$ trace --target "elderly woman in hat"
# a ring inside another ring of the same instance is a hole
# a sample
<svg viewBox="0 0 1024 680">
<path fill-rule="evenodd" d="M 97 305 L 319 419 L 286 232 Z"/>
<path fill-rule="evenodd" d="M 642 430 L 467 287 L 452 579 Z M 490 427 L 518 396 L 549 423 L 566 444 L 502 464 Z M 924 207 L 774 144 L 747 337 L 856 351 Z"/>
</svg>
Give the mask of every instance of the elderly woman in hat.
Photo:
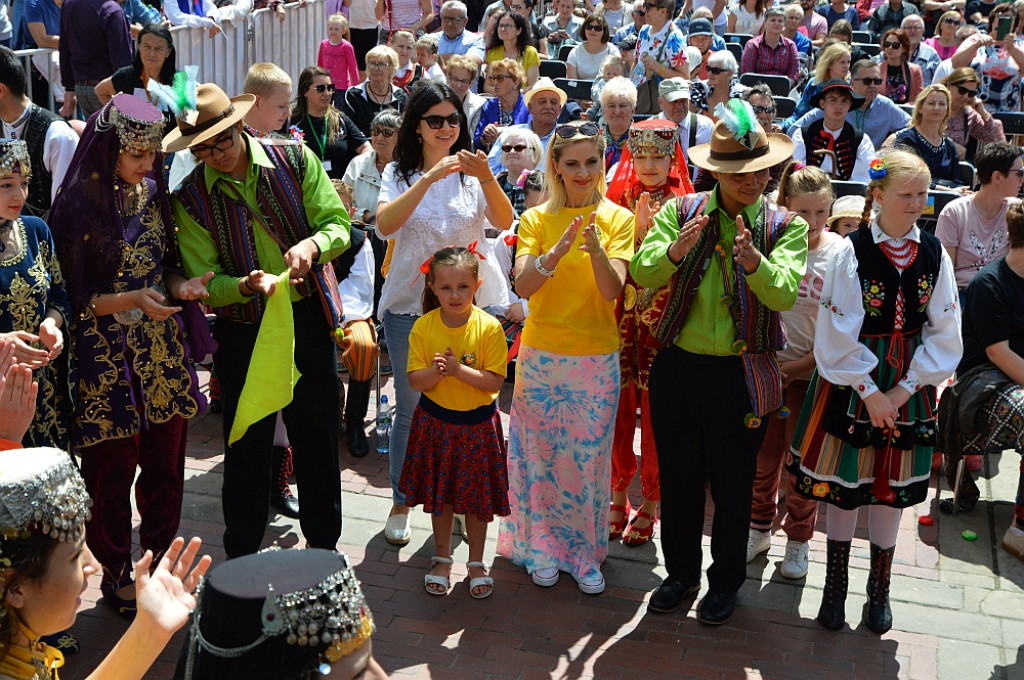
<svg viewBox="0 0 1024 680">
<path fill-rule="evenodd" d="M 0 453 L 0 678 L 7 680 L 57 680 L 57 671 L 64 663 L 63 654 L 39 639 L 73 625 L 89 577 L 99 572 L 100 566 L 85 543 L 85 526 L 90 516 L 91 501 L 76 467 L 68 453 L 52 448 L 6 450 Z M 202 541 L 194 537 L 186 548 L 183 539 L 177 537 L 159 561 L 148 550 L 137 565 L 138 614 L 117 645 L 89 676 L 87 680 L 140 680 L 177 629 L 184 625 L 196 602 L 191 594 L 212 561 L 206 556 L 193 566 Z"/>
<path fill-rule="evenodd" d="M 757 454 L 765 434 L 764 419 L 781 405 L 781 379 L 775 354 L 785 341 L 779 313 L 793 305 L 806 264 L 808 224 L 801 218 L 775 208 L 761 197 L 772 167 L 792 154 L 793 142 L 782 134 L 765 134 L 748 102 L 732 100 L 722 107 L 710 143 L 690 148 L 690 162 L 712 173 L 718 183 L 711 192 L 678 197 L 663 205 L 629 269 L 638 284 L 655 290 L 655 310 L 648 316 L 653 341 L 661 347 L 651 366 L 649 384 L 652 424 L 658 456 L 662 494 L 662 541 L 668 576 L 654 593 L 648 606 L 654 612 L 670 612 L 700 588 L 706 481 L 710 484 L 715 507 L 711 538 L 712 566 L 708 569 L 709 591 L 699 606 L 698 619 L 705 624 L 724 624 L 731 616 L 746 573 L 746 546 Z"/>
<path fill-rule="evenodd" d="M 329 675 L 340 680 L 387 680 L 387 676 L 372 654 L 373 617 L 346 555 L 319 549 L 296 550 L 273 549 L 224 563 L 212 571 L 196 595 L 198 600 L 174 677 L 178 680 L 220 680 L 224 678 L 245 678 L 249 680 L 298 680 Z"/>
<path fill-rule="evenodd" d="M 159 555 L 168 548 L 178 529 L 183 492 L 187 421 L 206 407 L 191 360 L 202 357 L 210 348 L 205 321 L 194 302 L 188 308 L 182 303 L 204 297 L 210 274 L 189 280 L 181 273 L 163 173 L 152 169 L 161 167 L 159 154 L 164 120 L 158 108 L 130 95 L 118 94 L 90 119 L 49 216 L 69 293 L 72 351 L 77 365 L 76 402 L 71 428 L 71 445 L 82 454 L 82 474 L 94 503 L 88 545 L 104 568 L 101 588 L 106 603 L 128 618 L 134 616 L 136 604 L 131 565 L 132 541 L 132 509 L 130 501 L 136 468 L 142 468 L 135 490 L 141 516 L 140 537 L 141 548 Z"/>
<path fill-rule="evenodd" d="M 612 452 L 612 495 L 609 519 L 609 540 L 621 539 L 625 545 L 638 546 L 646 543 L 652 538 L 660 494 L 657 457 L 651 425 L 648 381 L 650 366 L 657 349 L 650 341 L 649 328 L 642 322 L 653 292 L 643 289 L 627 274 L 624 291 L 617 304 L 620 345 L 620 396 L 616 418 Z M 680 142 L 679 126 L 669 120 L 651 119 L 632 124 L 626 144 L 609 186 L 608 198 L 636 214 L 634 244 L 642 242 L 662 204 L 674 196 L 693 193 Z M 638 468 L 633 446 L 638 408 L 641 415 L 641 454 L 640 461 L 642 505 L 630 521 L 631 506 L 626 492 Z"/>
</svg>

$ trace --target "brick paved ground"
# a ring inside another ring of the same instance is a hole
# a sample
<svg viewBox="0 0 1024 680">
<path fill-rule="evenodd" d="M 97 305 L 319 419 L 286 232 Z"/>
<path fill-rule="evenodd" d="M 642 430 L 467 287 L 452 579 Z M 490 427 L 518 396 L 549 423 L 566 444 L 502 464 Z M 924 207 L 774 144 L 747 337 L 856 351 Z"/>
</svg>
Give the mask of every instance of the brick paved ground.
<svg viewBox="0 0 1024 680">
<path fill-rule="evenodd" d="M 736 614 L 727 626 L 711 629 L 696 622 L 695 604 L 670 616 L 647 613 L 646 600 L 665 573 L 657 541 L 637 549 L 613 544 L 604 571 L 610 587 L 602 596 L 583 596 L 568 577 L 551 589 L 536 588 L 522 570 L 493 555 L 497 528 L 491 526 L 486 560 L 494 559 L 495 595 L 479 602 L 469 597 L 465 570 L 466 545 L 456 540 L 452 593 L 445 599 L 424 594 L 422 577 L 433 551 L 428 518 L 415 510 L 413 542 L 400 549 L 385 543 L 382 532 L 390 501 L 386 459 L 373 452 L 362 460 L 352 459 L 343 443 L 344 528 L 341 547 L 353 560 L 376 619 L 375 654 L 389 673 L 399 679 L 483 680 L 493 678 L 544 679 L 779 678 L 809 679 L 1024 680 L 1024 565 L 998 547 L 1010 520 L 1019 460 L 1013 452 L 994 457 L 982 481 L 983 500 L 971 514 L 952 518 L 936 514 L 934 485 L 929 501 L 903 515 L 892 582 L 895 629 L 880 639 L 859 625 L 868 561 L 866 530 L 862 526 L 854 542 L 848 617 L 855 626 L 832 634 L 814 623 L 824 575 L 825 545 L 823 516 L 812 544 L 810 573 L 804 581 L 790 582 L 778 575 L 785 539 L 777 535 L 770 552 L 751 563 Z M 181 534 L 201 536 L 214 560 L 223 560 L 219 490 L 223 459 L 219 416 L 205 415 L 192 422 Z M 61 678 L 83 679 L 127 626 L 100 603 L 97 583 L 87 591 L 75 630 L 85 650 L 69 659 Z M 265 540 L 286 546 L 303 545 L 295 522 L 272 515 Z M 150 672 L 150 678 L 171 678 L 181 644 L 180 633 Z M 928 528 L 917 523 L 920 514 L 935 514 L 936 524 Z M 978 541 L 968 543 L 959 536 L 966 527 L 978 532 Z M 635 506 L 640 500 L 637 481 L 630 493 Z"/>
</svg>

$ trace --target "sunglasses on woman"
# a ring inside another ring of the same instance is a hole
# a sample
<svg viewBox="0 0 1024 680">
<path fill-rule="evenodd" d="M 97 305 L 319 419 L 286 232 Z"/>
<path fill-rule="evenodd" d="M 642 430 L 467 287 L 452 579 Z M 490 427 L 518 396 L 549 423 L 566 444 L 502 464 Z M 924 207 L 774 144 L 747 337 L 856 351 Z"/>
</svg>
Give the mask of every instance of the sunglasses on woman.
<svg viewBox="0 0 1024 680">
<path fill-rule="evenodd" d="M 436 115 L 424 116 L 420 119 L 427 123 L 427 126 L 431 129 L 437 130 L 442 128 L 446 121 L 451 128 L 456 128 L 460 127 L 461 121 L 461 117 L 459 113 L 454 113 L 447 116 Z"/>
<path fill-rule="evenodd" d="M 978 90 L 976 89 L 970 89 L 962 86 L 958 84 L 954 85 L 960 93 L 962 95 L 968 98 L 973 98 L 977 96 Z"/>
<path fill-rule="evenodd" d="M 595 136 L 601 131 L 596 123 L 592 122 L 587 122 L 578 126 L 570 125 L 564 125 L 555 129 L 555 134 L 563 139 L 570 139 L 578 135 L 582 135 L 590 137 Z"/>
<path fill-rule="evenodd" d="M 371 130 L 371 136 L 382 136 L 386 138 L 390 138 L 396 134 L 396 130 L 392 128 L 375 128 Z"/>
<path fill-rule="evenodd" d="M 731 72 L 727 69 L 716 67 L 710 67 L 710 66 L 706 68 L 708 72 L 714 75 L 719 75 L 726 72 Z"/>
<path fill-rule="evenodd" d="M 943 20 L 944 23 L 953 25 L 958 26 L 959 26 L 963 23 L 959 20 L 951 17 Z"/>
<path fill-rule="evenodd" d="M 585 30 L 592 31 L 603 31 L 603 26 L 601 25 L 596 24 L 593 24 L 585 26 Z"/>
<path fill-rule="evenodd" d="M 507 79 L 512 79 L 512 75 L 500 74 L 488 75 L 487 80 L 492 83 L 503 83 Z"/>
<path fill-rule="evenodd" d="M 513 145 L 504 145 L 501 147 L 503 152 L 508 153 L 512 152 L 521 153 L 526 150 L 527 146 L 523 144 L 517 144 Z"/>
<path fill-rule="evenodd" d="M 901 49 L 902 47 L 901 43 L 897 42 L 890 42 L 886 41 L 888 42 L 883 43 L 883 47 L 886 48 Z"/>
<path fill-rule="evenodd" d="M 330 92 L 333 93 L 336 89 L 334 84 L 320 84 L 312 87 L 318 93 Z"/>
</svg>

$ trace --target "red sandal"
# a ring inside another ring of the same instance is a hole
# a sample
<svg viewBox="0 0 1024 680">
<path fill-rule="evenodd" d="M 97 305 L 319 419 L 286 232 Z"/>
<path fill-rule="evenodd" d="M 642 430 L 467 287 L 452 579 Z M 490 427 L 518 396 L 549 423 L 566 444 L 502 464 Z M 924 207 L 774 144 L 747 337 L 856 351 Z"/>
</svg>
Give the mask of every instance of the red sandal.
<svg viewBox="0 0 1024 680">
<path fill-rule="evenodd" d="M 640 546 L 650 541 L 653 535 L 654 527 L 657 521 L 657 517 L 641 510 L 637 512 L 630 524 L 629 531 L 623 536 L 622 541 L 624 544 L 632 546 Z M 633 528 L 633 524 L 637 519 L 642 517 L 646 519 L 651 523 L 647 527 L 640 529 Z"/>
<path fill-rule="evenodd" d="M 619 522 L 610 522 L 609 527 L 609 540 L 618 540 L 623 534 L 629 521 L 630 513 L 632 509 L 628 499 L 625 505 L 610 504 L 610 512 L 622 512 L 623 516 Z"/>
</svg>

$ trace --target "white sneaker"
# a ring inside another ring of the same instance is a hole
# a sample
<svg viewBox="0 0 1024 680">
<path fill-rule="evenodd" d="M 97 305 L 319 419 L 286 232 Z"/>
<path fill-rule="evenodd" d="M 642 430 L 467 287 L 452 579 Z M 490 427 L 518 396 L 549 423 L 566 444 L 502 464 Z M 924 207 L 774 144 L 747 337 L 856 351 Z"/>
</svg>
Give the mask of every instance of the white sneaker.
<svg viewBox="0 0 1024 680">
<path fill-rule="evenodd" d="M 770 533 L 753 529 L 749 529 L 747 546 L 746 559 L 747 563 L 751 562 L 760 554 L 768 551 L 771 544 L 771 540 Z"/>
<path fill-rule="evenodd" d="M 786 546 L 784 559 L 780 569 L 782 576 L 789 579 L 800 579 L 806 576 L 808 569 L 808 562 L 809 544 L 805 542 L 801 542 L 788 540 Z"/>
</svg>

